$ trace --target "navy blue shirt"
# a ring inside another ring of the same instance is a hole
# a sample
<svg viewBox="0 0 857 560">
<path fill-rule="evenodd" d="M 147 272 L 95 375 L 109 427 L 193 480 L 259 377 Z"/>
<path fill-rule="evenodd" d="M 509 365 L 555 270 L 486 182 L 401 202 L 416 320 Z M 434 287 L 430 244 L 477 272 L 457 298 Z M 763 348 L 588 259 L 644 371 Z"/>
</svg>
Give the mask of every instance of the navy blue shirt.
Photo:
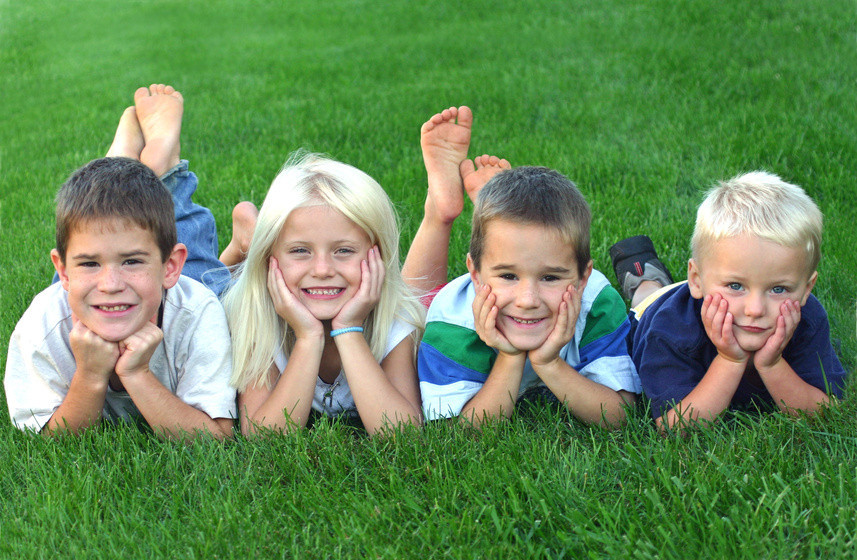
<svg viewBox="0 0 857 560">
<path fill-rule="evenodd" d="M 632 357 L 641 380 L 643 392 L 651 401 L 653 418 L 659 418 L 690 393 L 702 379 L 717 354 L 717 350 L 706 334 L 701 317 L 702 300 L 692 298 L 687 283 L 683 283 L 662 296 L 647 308 L 637 323 L 632 319 Z M 831 344 L 827 314 L 817 299 L 811 294 L 801 310 L 801 319 L 782 356 L 801 379 L 826 393 L 841 397 L 846 374 Z M 758 374 L 753 369 L 745 373 L 731 401 L 730 408 L 742 408 L 752 404 L 774 405 L 774 401 Z"/>
</svg>

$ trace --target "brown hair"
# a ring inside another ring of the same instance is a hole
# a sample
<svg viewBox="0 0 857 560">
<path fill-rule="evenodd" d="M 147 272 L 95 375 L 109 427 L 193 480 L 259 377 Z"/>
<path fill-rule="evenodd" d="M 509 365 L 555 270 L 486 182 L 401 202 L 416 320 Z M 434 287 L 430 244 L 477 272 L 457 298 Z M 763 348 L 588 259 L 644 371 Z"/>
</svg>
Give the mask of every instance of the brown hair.
<svg viewBox="0 0 857 560">
<path fill-rule="evenodd" d="M 558 172 L 545 167 L 519 167 L 496 174 L 479 192 L 472 216 L 472 227 L 469 253 L 475 267 L 479 268 L 484 246 L 488 223 L 492 220 L 501 219 L 523 224 L 535 224 L 555 229 L 564 241 L 572 245 L 576 257 L 579 274 L 584 274 L 590 260 L 590 234 L 591 214 L 588 204 L 573 182 Z"/>
<path fill-rule="evenodd" d="M 64 263 L 70 234 L 87 222 L 96 220 L 113 219 L 127 220 L 152 233 L 161 253 L 162 262 L 166 261 L 177 242 L 177 236 L 173 204 L 171 195 L 151 169 L 138 161 L 128 158 L 97 158 L 75 171 L 63 185 L 56 195 L 56 248 Z"/>
</svg>

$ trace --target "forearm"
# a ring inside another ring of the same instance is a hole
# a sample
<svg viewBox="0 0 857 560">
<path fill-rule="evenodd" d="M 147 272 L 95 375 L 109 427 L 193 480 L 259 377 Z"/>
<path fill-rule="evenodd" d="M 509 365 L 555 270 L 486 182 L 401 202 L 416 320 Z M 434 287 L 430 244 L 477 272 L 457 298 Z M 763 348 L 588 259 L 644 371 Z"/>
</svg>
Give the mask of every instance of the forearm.
<svg viewBox="0 0 857 560">
<path fill-rule="evenodd" d="M 285 368 L 281 373 L 274 372 L 276 380 L 272 389 L 249 389 L 243 402 L 239 401 L 242 432 L 248 434 L 256 432 L 257 428 L 262 427 L 284 432 L 305 427 L 310 414 L 324 346 L 324 339 L 312 342 L 299 339 L 293 348 Z"/>
<path fill-rule="evenodd" d="M 746 369 L 746 362 L 733 362 L 718 355 L 714 360 L 698 385 L 683 399 L 662 417 L 658 419 L 658 426 L 662 429 L 683 423 L 694 423 L 700 420 L 713 421 L 729 406 Z"/>
<path fill-rule="evenodd" d="M 522 353 L 513 355 L 500 352 L 485 383 L 476 395 L 465 404 L 459 416 L 477 427 L 487 418 L 493 417 L 500 418 L 509 418 L 513 414 L 520 388 L 524 365 L 526 361 L 526 354 Z"/>
<path fill-rule="evenodd" d="M 829 402 L 829 397 L 821 390 L 807 383 L 797 375 L 791 367 L 784 359 L 780 359 L 773 367 L 763 370 L 759 370 L 760 377 L 780 410 L 790 414 L 796 414 L 800 411 L 814 413 L 822 406 Z"/>
<path fill-rule="evenodd" d="M 448 278 L 448 253 L 452 224 L 443 222 L 430 216 L 427 204 L 426 213 L 412 242 L 402 269 L 402 276 L 407 284 L 414 289 L 427 292 L 447 282 Z"/>
<path fill-rule="evenodd" d="M 418 425 L 422 424 L 422 419 L 418 388 L 414 387 L 410 398 L 393 384 L 373 355 L 362 333 L 352 332 L 339 335 L 334 339 L 340 356 L 348 356 L 343 361 L 343 368 L 359 415 L 367 431 L 371 434 L 382 432 L 394 427 L 406 424 Z M 410 353 L 414 346 L 409 345 Z M 412 368 L 411 375 L 415 375 Z"/>
<path fill-rule="evenodd" d="M 620 427 L 626 420 L 626 406 L 632 403 L 626 401 L 620 393 L 601 384 L 586 378 L 563 360 L 557 359 L 545 365 L 533 365 L 536 372 L 545 384 L 576 418 L 588 424 L 601 425 L 608 427 Z"/>
<path fill-rule="evenodd" d="M 56 410 L 42 429 L 42 432 L 50 435 L 66 432 L 76 433 L 80 430 L 100 423 L 107 390 L 107 379 L 89 379 L 78 370 L 73 377 L 68 391 L 62 403 Z"/>
<path fill-rule="evenodd" d="M 204 412 L 184 402 L 161 383 L 149 370 L 122 378 L 122 383 L 138 409 L 156 434 L 160 437 L 168 439 L 191 439 L 202 433 L 208 433 L 220 439 L 231 435 L 231 419 L 224 423 L 221 419 L 214 419 Z"/>
</svg>

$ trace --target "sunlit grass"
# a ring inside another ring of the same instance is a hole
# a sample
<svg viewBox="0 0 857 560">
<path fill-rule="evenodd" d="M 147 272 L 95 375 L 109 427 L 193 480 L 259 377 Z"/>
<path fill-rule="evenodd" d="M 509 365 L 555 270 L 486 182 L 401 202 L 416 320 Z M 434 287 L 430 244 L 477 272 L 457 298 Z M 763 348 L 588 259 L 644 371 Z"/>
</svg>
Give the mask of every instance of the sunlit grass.
<svg viewBox="0 0 857 560">
<path fill-rule="evenodd" d="M 471 154 L 496 153 L 517 163 L 554 166 L 577 182 L 593 207 L 592 251 L 596 266 L 612 278 L 606 249 L 620 237 L 648 232 L 676 277 L 684 277 L 695 206 L 710 183 L 755 168 L 766 168 L 806 188 L 825 213 L 825 238 L 816 293 L 829 312 L 833 336 L 848 370 L 854 367 L 855 181 L 857 174 L 857 18 L 851 2 L 637 2 L 381 3 L 341 0 L 330 2 L 67 2 L 0 2 L 0 73 L 4 118 L 0 127 L 1 358 L 17 319 L 50 278 L 54 192 L 73 169 L 106 151 L 118 118 L 136 87 L 158 81 L 175 84 L 187 101 L 181 148 L 202 182 L 196 200 L 210 207 L 218 220 L 222 247 L 229 240 L 231 207 L 240 199 L 262 202 L 267 186 L 290 152 L 298 148 L 320 151 L 364 169 L 383 184 L 399 208 L 405 252 L 421 215 L 426 184 L 418 144 L 419 125 L 432 113 L 450 105 L 469 104 L 476 114 Z M 478 435 L 454 425 L 436 424 L 382 441 L 338 422 L 321 421 L 310 431 L 282 437 L 227 442 L 164 443 L 130 426 L 94 430 L 82 437 L 48 440 L 19 433 L 0 414 L 0 557 L 327 557 L 805 558 L 853 556 L 857 494 L 855 406 L 849 396 L 841 407 L 816 420 L 740 415 L 682 438 L 661 438 L 642 410 L 618 433 L 585 428 L 554 408 L 529 410 Z M 451 252 L 452 273 L 464 272 L 469 209 L 457 224 Z"/>
</svg>

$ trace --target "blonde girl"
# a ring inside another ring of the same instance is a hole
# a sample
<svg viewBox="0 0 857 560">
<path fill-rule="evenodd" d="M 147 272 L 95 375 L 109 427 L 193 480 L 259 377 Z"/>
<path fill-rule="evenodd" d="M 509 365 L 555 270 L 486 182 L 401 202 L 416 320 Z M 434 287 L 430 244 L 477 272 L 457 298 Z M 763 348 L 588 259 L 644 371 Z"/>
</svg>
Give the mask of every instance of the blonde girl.
<svg viewBox="0 0 857 560">
<path fill-rule="evenodd" d="M 223 301 L 233 338 L 233 385 L 238 388 L 241 429 L 246 435 L 262 427 L 285 431 L 305 426 L 312 409 L 330 416 L 357 414 L 370 434 L 403 424 L 421 424 L 420 396 L 415 367 L 415 350 L 423 330 L 424 311 L 402 280 L 398 259 L 398 228 L 392 204 L 380 185 L 363 172 L 351 166 L 315 155 L 306 155 L 286 165 L 273 182 L 261 208 L 246 257 Z"/>
</svg>

